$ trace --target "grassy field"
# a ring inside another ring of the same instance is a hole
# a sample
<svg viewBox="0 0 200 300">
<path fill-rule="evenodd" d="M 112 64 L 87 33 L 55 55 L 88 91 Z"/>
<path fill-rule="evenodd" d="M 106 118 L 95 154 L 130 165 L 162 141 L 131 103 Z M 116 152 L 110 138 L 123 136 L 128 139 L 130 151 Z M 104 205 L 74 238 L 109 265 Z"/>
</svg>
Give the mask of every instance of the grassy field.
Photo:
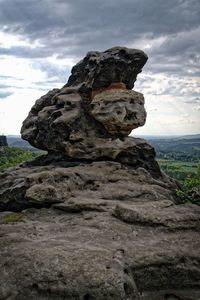
<svg viewBox="0 0 200 300">
<path fill-rule="evenodd" d="M 177 179 L 182 180 L 191 175 L 192 175 L 196 174 L 197 170 L 197 163 L 193 162 L 189 162 L 174 160 L 168 160 L 158 159 L 158 162 L 161 168 L 169 175 Z"/>
<path fill-rule="evenodd" d="M 4 149 L 5 153 L 4 156 L 0 156 L 0 171 L 6 170 L 7 168 L 16 166 L 23 162 L 28 161 L 30 161 L 34 159 L 42 153 L 36 152 L 34 152 L 27 150 L 15 147 L 5 147 Z"/>
</svg>

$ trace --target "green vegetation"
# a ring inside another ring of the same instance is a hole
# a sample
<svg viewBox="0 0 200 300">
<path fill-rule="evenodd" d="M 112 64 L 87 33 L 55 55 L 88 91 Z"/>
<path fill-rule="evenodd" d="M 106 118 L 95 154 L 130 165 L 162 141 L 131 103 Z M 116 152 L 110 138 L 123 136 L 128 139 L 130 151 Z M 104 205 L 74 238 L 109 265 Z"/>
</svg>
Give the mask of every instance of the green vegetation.
<svg viewBox="0 0 200 300">
<path fill-rule="evenodd" d="M 200 205 L 200 163 L 190 162 L 181 161 L 169 160 L 158 160 L 160 166 L 164 171 L 165 173 L 174 178 L 180 181 L 182 188 L 177 190 L 176 193 L 183 203 L 193 203 L 199 205 Z"/>
<path fill-rule="evenodd" d="M 185 179 L 189 176 L 191 176 L 197 172 L 197 163 L 195 162 L 190 162 L 175 160 L 168 160 L 158 159 L 158 163 L 165 173 L 174 178 L 181 181 Z"/>
<path fill-rule="evenodd" d="M 29 151 L 22 149 L 14 147 L 5 147 L 5 155 L 1 157 L 0 158 L 0 171 L 2 171 L 10 167 L 12 167 L 16 166 L 21 163 L 26 161 L 30 161 L 34 159 L 41 154 L 39 152 L 35 152 Z"/>
<path fill-rule="evenodd" d="M 181 191 L 179 188 L 176 192 L 177 196 L 184 202 L 193 203 L 199 205 L 200 205 L 200 163 L 198 163 L 197 170 L 197 171 L 195 174 L 188 176 L 183 182 Z"/>
<path fill-rule="evenodd" d="M 174 160 L 184 162 L 196 162 L 199 160 L 200 156 L 200 148 L 194 148 L 193 146 L 193 148 L 187 151 L 181 151 L 179 150 L 175 151 L 169 150 L 171 151 L 164 150 L 166 151 L 157 151 L 157 155 L 158 159 L 169 160 Z"/>
<path fill-rule="evenodd" d="M 173 138 L 161 138 L 149 140 L 150 143 L 155 147 L 156 151 L 157 159 L 161 168 L 163 169 L 165 173 L 172 177 L 176 179 L 181 183 L 182 187 L 181 189 L 177 190 L 177 195 L 183 202 L 187 202 L 194 203 L 200 205 L 200 146 L 200 135 L 199 134 L 195 135 L 185 136 Z"/>
<path fill-rule="evenodd" d="M 158 159 L 171 160 L 179 161 L 184 162 L 198 162 L 200 158 L 200 135 L 193 135 L 189 136 L 185 136 L 174 138 L 167 138 L 149 139 L 150 144 L 151 144 L 155 147 L 157 156 Z"/>
<path fill-rule="evenodd" d="M 24 216 L 23 213 L 12 213 L 10 214 L 5 216 L 1 218 L 0 223 L 1 224 L 11 224 L 16 222 L 21 221 Z"/>
</svg>

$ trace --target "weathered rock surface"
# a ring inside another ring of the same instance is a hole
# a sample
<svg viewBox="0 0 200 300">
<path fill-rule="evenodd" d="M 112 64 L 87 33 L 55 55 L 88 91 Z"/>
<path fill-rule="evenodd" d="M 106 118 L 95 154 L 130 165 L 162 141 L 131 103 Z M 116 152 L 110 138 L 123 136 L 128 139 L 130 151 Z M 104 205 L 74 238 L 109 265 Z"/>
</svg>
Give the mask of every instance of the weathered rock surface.
<svg viewBox="0 0 200 300">
<path fill-rule="evenodd" d="M 0 135 L 0 156 L 4 156 L 5 154 L 5 147 L 8 146 L 7 141 L 7 140 L 6 136 L 2 135 Z"/>
<path fill-rule="evenodd" d="M 167 199 L 175 202 L 174 193 L 174 189 L 177 187 L 175 181 L 163 174 L 158 179 L 153 178 L 149 172 L 142 168 L 134 169 L 128 166 L 114 162 L 105 162 L 84 163 L 77 163 L 73 166 L 67 166 L 67 163 L 63 166 L 61 161 L 55 165 L 51 164 L 46 166 L 18 167 L 20 168 L 10 169 L 0 174 L 0 211 L 8 210 L 19 211 L 29 207 L 48 207 L 55 203 L 70 201 L 77 198 L 89 199 L 87 201 L 98 199 L 113 200 L 131 200 L 137 198 L 133 201 L 154 201 Z"/>
<path fill-rule="evenodd" d="M 76 86 L 80 84 L 84 83 L 93 90 L 97 90 L 103 88 L 107 88 L 111 83 L 116 82 L 121 82 L 125 84 L 128 89 L 132 89 L 136 80 L 138 73 L 140 73 L 148 58 L 146 54 L 142 51 L 137 49 L 131 49 L 124 47 L 113 47 L 103 52 L 93 51 L 89 52 L 85 58 L 72 68 L 72 73 L 70 77 L 66 86 Z"/>
<path fill-rule="evenodd" d="M 126 136 L 130 134 L 132 130 L 140 126 L 144 125 L 146 118 L 146 113 L 144 109 L 144 98 L 142 94 L 137 92 L 128 90 L 120 89 L 115 89 L 114 92 L 111 88 L 111 90 L 107 90 L 97 94 L 93 99 L 91 105 L 91 113 L 96 120 L 102 123 L 109 133 L 116 135 L 120 132 L 122 135 Z"/>
<path fill-rule="evenodd" d="M 32 210 L 23 211 L 24 218 L 12 225 L 1 225 L 0 234 L 6 236 L 1 242 L 1 275 L 0 279 L 1 299 L 35 299 L 142 299 L 161 300 L 170 299 L 199 299 L 199 256 L 198 252 L 199 244 L 199 232 L 190 229 L 174 231 L 170 229 L 164 229 L 160 226 L 154 226 L 139 224 L 126 224 L 115 218 L 110 218 L 109 212 L 85 212 L 73 214 L 51 209 Z"/>
<path fill-rule="evenodd" d="M 34 146 L 52 153 L 62 153 L 66 159 L 74 158 L 79 159 L 92 159 L 111 158 L 116 157 L 116 150 L 119 155 L 119 149 L 128 157 L 130 147 L 135 148 L 134 153 L 138 152 L 137 140 L 131 137 L 126 137 L 130 134 L 131 130 L 145 124 L 146 114 L 144 107 L 144 98 L 142 94 L 131 90 L 138 74 L 147 60 L 147 56 L 143 51 L 119 47 L 115 47 L 103 52 L 89 52 L 85 58 L 72 68 L 72 74 L 69 79 L 67 84 L 61 89 L 54 89 L 36 101 L 22 127 L 21 133 L 23 138 L 28 141 Z M 149 152 L 148 156 L 152 156 L 153 149 L 148 144 Z M 137 153 L 136 157 L 134 157 L 137 161 L 141 160 L 141 155 Z"/>
<path fill-rule="evenodd" d="M 73 68 L 67 84 L 61 89 L 54 89 L 36 101 L 22 127 L 22 136 L 34 146 L 48 151 L 47 155 L 15 168 L 8 169 L 0 174 L 0 300 L 102 300 L 106 299 L 121 300 L 200 300 L 200 207 L 190 204 L 181 204 L 175 195 L 178 183 L 164 174 L 160 169 L 155 159 L 155 151 L 145 140 L 128 137 L 131 130 L 144 124 L 146 116 L 143 95 L 131 90 L 138 74 L 147 60 L 147 56 L 142 51 L 118 47 L 102 52 L 91 52 Z"/>
<path fill-rule="evenodd" d="M 155 180 L 147 170 L 141 168 L 135 169 L 129 166 L 114 162 L 103 162 L 83 163 L 72 166 L 63 166 L 63 162 L 58 162 L 54 165 L 23 167 L 8 170 L 0 175 L 0 210 L 21 211 L 19 220 L 11 222 L 6 221 L 9 216 L 12 221 L 12 212 L 0 214 L 0 266 L 1 270 L 0 283 L 0 300 L 48 299 L 125 299 L 148 300 L 182 299 L 198 300 L 200 296 L 200 260 L 199 256 L 200 238 L 200 208 L 195 205 L 183 204 L 178 204 L 174 194 L 176 183 L 164 174 Z"/>
<path fill-rule="evenodd" d="M 2 135 L 0 135 L 0 147 L 3 147 L 8 146 L 7 141 L 7 140 L 6 136 Z"/>
</svg>

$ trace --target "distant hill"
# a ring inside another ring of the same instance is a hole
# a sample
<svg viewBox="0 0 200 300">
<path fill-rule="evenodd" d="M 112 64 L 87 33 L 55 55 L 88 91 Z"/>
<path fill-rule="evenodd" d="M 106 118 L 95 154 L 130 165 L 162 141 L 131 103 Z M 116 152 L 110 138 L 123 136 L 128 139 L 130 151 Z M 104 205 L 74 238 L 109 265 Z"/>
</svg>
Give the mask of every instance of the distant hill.
<svg viewBox="0 0 200 300">
<path fill-rule="evenodd" d="M 186 135 L 178 137 L 177 139 L 200 139 L 200 134 L 197 134 L 193 135 Z"/>
<path fill-rule="evenodd" d="M 142 135 L 138 136 L 140 135 L 132 136 L 135 137 L 142 138 L 148 140 L 171 140 L 188 139 L 193 139 L 195 138 L 200 139 L 200 134 L 194 134 L 192 135 L 159 135 L 161 136 L 155 135 Z"/>
<path fill-rule="evenodd" d="M 195 149 L 200 150 L 200 135 L 187 135 L 189 136 L 172 137 L 174 138 L 168 137 L 170 138 L 158 138 L 156 139 L 147 137 L 147 140 L 158 150 L 163 150 L 167 151 L 171 150 L 178 151 L 189 151 Z"/>
<path fill-rule="evenodd" d="M 151 145 L 155 147 L 157 155 L 157 158 L 166 159 L 171 159 L 187 161 L 200 161 L 200 134 L 194 134 L 196 135 L 173 136 L 136 136 L 146 139 Z M 31 146 L 28 142 L 23 140 L 20 136 L 8 135 L 7 137 L 8 145 L 12 147 L 17 147 L 34 151 L 38 151 L 39 150 Z"/>
<path fill-rule="evenodd" d="M 20 135 L 8 135 L 7 138 L 8 146 L 12 147 L 16 147 L 24 149 L 33 150 L 31 151 L 35 151 L 39 150 L 33 147 L 26 141 L 22 139 Z"/>
<path fill-rule="evenodd" d="M 199 161 L 200 159 L 200 134 L 197 134 L 193 135 L 189 135 L 174 137 L 170 137 L 150 138 L 146 138 L 151 145 L 155 147 L 157 155 L 158 158 L 165 159 L 170 159 L 186 161 Z"/>
</svg>

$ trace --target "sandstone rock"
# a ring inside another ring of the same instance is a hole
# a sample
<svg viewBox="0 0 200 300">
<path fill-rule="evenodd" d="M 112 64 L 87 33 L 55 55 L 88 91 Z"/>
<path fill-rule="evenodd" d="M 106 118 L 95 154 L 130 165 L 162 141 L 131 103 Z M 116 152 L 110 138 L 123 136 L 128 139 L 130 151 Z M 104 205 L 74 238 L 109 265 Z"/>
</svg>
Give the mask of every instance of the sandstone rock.
<svg viewBox="0 0 200 300">
<path fill-rule="evenodd" d="M 72 68 L 72 74 L 69 79 L 67 84 L 61 89 L 54 89 L 36 101 L 22 127 L 22 137 L 32 145 L 41 149 L 46 150 L 50 153 L 60 153 L 66 159 L 92 159 L 90 160 L 107 158 L 123 162 L 122 156 L 126 158 L 132 166 L 136 161 L 141 162 L 140 165 L 148 165 L 148 161 L 154 160 L 155 154 L 153 148 L 143 142 L 144 152 L 148 150 L 147 157 L 142 158 L 140 146 L 141 142 L 131 137 L 127 137 L 132 130 L 145 124 L 146 114 L 144 107 L 144 98 L 142 94 L 131 90 L 138 74 L 147 60 L 147 56 L 142 51 L 138 50 L 119 47 L 115 47 L 103 52 L 89 52 L 84 59 Z M 159 169 L 154 161 L 155 174 Z M 130 150 L 135 155 L 130 156 Z"/>
<path fill-rule="evenodd" d="M 107 210 L 103 207 L 107 205 L 107 203 L 106 201 L 98 200 L 100 199 L 96 200 L 95 198 L 85 198 L 80 195 L 80 197 L 73 198 L 69 198 L 66 202 L 53 205 L 54 208 L 62 210 L 68 212 L 74 212 L 72 213 L 78 212 L 76 213 L 83 211 L 105 211 Z"/>
<path fill-rule="evenodd" d="M 98 208 L 98 199 L 113 200 L 124 200 L 131 201 L 132 198 L 138 201 L 156 201 L 166 199 L 170 199 L 175 202 L 174 193 L 175 188 L 177 187 L 175 181 L 171 180 L 163 174 L 156 181 L 150 173 L 140 168 L 136 170 L 122 164 L 113 162 L 94 162 L 89 164 L 85 163 L 80 163 L 76 166 L 70 167 L 63 167 L 61 162 L 57 162 L 56 166 L 52 164 L 45 166 L 22 167 L 6 171 L 0 174 L 0 211 L 12 210 L 13 211 L 20 211 L 26 208 L 33 207 L 41 208 L 42 207 L 48 207 L 55 203 L 64 202 L 62 205 L 57 205 L 57 207 L 69 207 L 68 210 L 73 206 L 72 210 L 82 210 L 81 207 L 85 208 L 91 206 L 91 210 L 94 210 L 93 206 Z M 106 203 L 106 206 L 113 201 Z M 81 197 L 84 201 L 80 202 Z"/>
<path fill-rule="evenodd" d="M 0 265 L 1 269 L 0 284 L 0 299 L 22 300 L 67 299 L 112 299 L 161 300 L 170 298 L 197 300 L 200 296 L 200 269 L 199 252 L 200 240 L 199 231 L 186 222 L 183 227 L 179 226 L 179 218 L 174 218 L 173 227 L 163 226 L 162 222 L 144 222 L 139 218 L 137 222 L 128 224 L 113 216 L 112 211 L 120 200 L 115 200 L 112 204 L 107 200 L 108 206 L 101 206 L 105 209 L 101 211 L 94 210 L 88 211 L 88 206 L 78 211 L 54 209 L 28 209 L 23 212 L 24 217 L 21 221 L 10 224 L 2 224 L 0 228 Z M 169 204 L 174 217 L 179 216 L 178 207 L 173 204 Z M 187 204 L 185 210 L 185 220 L 187 220 Z M 165 221 L 168 217 L 169 211 L 166 211 Z M 148 212 L 148 207 L 143 206 L 144 210 Z M 195 206 L 191 212 L 195 214 Z M 134 204 L 135 198 L 130 201 Z M 159 200 L 154 203 L 155 207 Z"/>
<path fill-rule="evenodd" d="M 0 147 L 3 147 L 8 146 L 7 140 L 6 136 L 2 135 L 0 135 Z"/>
<path fill-rule="evenodd" d="M 50 204 L 58 202 L 61 202 L 57 196 L 57 192 L 55 188 L 51 185 L 47 184 L 46 185 L 42 184 L 34 184 L 28 189 L 27 189 L 24 197 L 28 200 L 28 203 L 36 204 L 40 204 L 40 203 L 45 206 L 46 204 Z"/>
<path fill-rule="evenodd" d="M 141 223 L 155 225 L 160 225 L 165 226 L 171 228 L 196 228 L 200 227 L 200 207 L 196 207 L 194 204 L 182 205 L 174 206 L 172 201 L 166 200 L 161 200 L 163 201 L 135 204 L 121 204 L 117 205 L 113 214 L 118 218 L 126 222 L 133 223 Z"/>
<path fill-rule="evenodd" d="M 0 265 L 1 269 L 0 284 L 0 299 L 22 300 L 47 299 L 128 299 L 145 300 L 150 299 L 157 300 L 170 299 L 168 295 L 182 299 L 196 300 L 200 297 L 199 238 L 200 210 L 196 205 L 177 204 L 174 195 L 176 184 L 173 180 L 163 174 L 156 179 L 145 169 L 132 167 L 114 162 L 77 163 L 77 165 L 63 167 L 61 161 L 53 165 L 12 168 L 0 174 L 0 210 L 13 210 L 20 211 L 20 218 L 15 217 L 13 222 L 4 222 L 4 216 L 1 220 L 0 235 Z M 59 199 L 60 203 L 54 204 Z"/>
<path fill-rule="evenodd" d="M 22 136 L 34 146 L 48 151 L 47 155 L 15 168 L 11 168 L 0 174 L 0 270 L 0 300 L 7 300 L 95 300 L 118 300 L 200 300 L 200 233 L 200 208 L 195 205 L 180 203 L 175 194 L 179 184 L 161 171 L 155 159 L 155 151 L 145 140 L 127 137 L 131 130 L 144 124 L 146 116 L 143 95 L 131 90 L 138 74 L 147 60 L 147 56 L 142 51 L 118 47 L 102 52 L 91 52 L 73 68 L 67 84 L 62 89 L 54 89 L 36 101 L 22 127 Z"/>
<path fill-rule="evenodd" d="M 5 147 L 8 146 L 7 140 L 6 136 L 2 135 L 0 135 L 0 157 L 5 155 Z"/>
<path fill-rule="evenodd" d="M 80 61 L 77 65 L 72 68 L 72 73 L 70 77 L 66 86 L 76 86 L 84 82 L 86 84 L 93 90 L 97 90 L 101 88 L 107 88 L 111 83 L 116 82 L 121 82 L 125 84 L 128 89 L 132 89 L 137 78 L 137 74 L 141 72 L 142 68 L 146 62 L 148 58 L 146 54 L 142 51 L 137 49 L 131 49 L 124 47 L 114 47 L 103 52 L 93 51 L 88 53 L 84 59 Z"/>
<path fill-rule="evenodd" d="M 140 126 L 144 125 L 146 118 L 146 113 L 144 109 L 144 99 L 142 94 L 132 91 L 117 89 L 113 90 L 107 90 L 103 92 L 97 94 L 93 99 L 91 105 L 91 113 L 96 120 L 102 123 L 109 133 L 116 135 L 120 134 L 126 136 L 130 134 L 132 130 Z"/>
</svg>

